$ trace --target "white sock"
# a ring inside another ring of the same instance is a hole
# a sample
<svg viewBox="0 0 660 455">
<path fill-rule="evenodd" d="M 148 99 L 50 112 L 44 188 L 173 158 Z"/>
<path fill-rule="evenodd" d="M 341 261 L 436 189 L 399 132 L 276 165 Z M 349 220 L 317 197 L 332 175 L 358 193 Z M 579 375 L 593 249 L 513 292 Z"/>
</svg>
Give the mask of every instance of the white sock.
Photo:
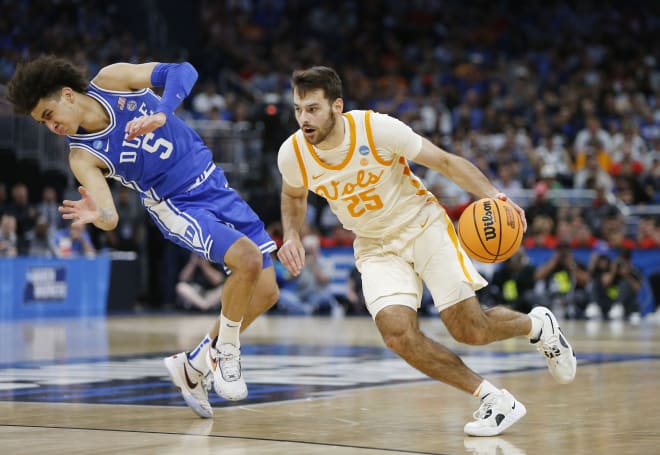
<svg viewBox="0 0 660 455">
<path fill-rule="evenodd" d="M 483 380 L 481 383 L 473 393 L 473 395 L 481 400 L 487 395 L 489 394 L 498 392 L 499 390 L 487 380 Z"/>
<path fill-rule="evenodd" d="M 239 336 L 242 319 L 237 322 L 231 320 L 227 318 L 221 312 L 220 319 L 220 324 L 218 340 L 216 343 L 216 347 L 221 344 L 228 343 L 240 348 Z"/>
<path fill-rule="evenodd" d="M 534 340 L 538 339 L 541 333 L 542 325 L 543 327 L 543 321 L 540 319 L 532 315 L 527 315 L 530 317 L 532 329 L 531 330 L 527 336 L 529 339 Z"/>
<path fill-rule="evenodd" d="M 206 358 L 209 349 L 212 341 L 208 333 L 195 349 L 188 354 L 188 359 L 190 364 L 197 370 L 205 374 L 207 373 L 209 369 L 207 365 Z"/>
</svg>

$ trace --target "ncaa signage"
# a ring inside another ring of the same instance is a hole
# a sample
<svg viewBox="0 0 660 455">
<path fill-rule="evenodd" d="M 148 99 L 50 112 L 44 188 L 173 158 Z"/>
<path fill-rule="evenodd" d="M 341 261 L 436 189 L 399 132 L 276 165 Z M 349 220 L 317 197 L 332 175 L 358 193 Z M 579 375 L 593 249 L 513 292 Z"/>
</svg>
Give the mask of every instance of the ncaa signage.
<svg viewBox="0 0 660 455">
<path fill-rule="evenodd" d="M 24 296 L 23 303 L 28 304 L 43 302 L 47 301 L 49 302 L 56 301 L 63 302 L 67 297 L 68 286 L 67 285 L 67 271 L 65 267 L 61 266 L 46 266 L 42 267 L 31 267 L 27 268 L 26 273 L 25 285 L 23 295 Z"/>
</svg>

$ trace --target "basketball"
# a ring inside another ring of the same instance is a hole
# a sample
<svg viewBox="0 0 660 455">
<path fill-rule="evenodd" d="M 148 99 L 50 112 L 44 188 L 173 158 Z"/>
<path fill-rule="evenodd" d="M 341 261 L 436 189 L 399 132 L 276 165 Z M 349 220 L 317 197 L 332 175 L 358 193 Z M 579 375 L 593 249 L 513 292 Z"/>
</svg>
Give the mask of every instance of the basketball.
<svg viewBox="0 0 660 455">
<path fill-rule="evenodd" d="M 521 244 L 523 236 L 523 224 L 519 214 L 507 203 L 499 199 L 483 198 L 470 204 L 462 213 L 458 222 L 458 235 L 461 245 L 469 256 L 474 260 L 485 263 L 498 263 L 504 261 L 512 256 Z"/>
</svg>

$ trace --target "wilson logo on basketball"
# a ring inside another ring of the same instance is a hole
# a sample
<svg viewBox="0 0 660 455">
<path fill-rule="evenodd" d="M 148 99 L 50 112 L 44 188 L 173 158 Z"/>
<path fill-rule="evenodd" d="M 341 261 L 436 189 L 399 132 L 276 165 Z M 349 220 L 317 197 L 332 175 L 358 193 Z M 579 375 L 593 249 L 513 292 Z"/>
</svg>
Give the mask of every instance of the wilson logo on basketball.
<svg viewBox="0 0 660 455">
<path fill-rule="evenodd" d="M 491 204 L 489 200 L 484 200 L 483 206 L 484 214 L 482 215 L 483 229 L 485 240 L 491 240 L 497 238 L 497 232 L 494 226 L 493 214 Z"/>
</svg>

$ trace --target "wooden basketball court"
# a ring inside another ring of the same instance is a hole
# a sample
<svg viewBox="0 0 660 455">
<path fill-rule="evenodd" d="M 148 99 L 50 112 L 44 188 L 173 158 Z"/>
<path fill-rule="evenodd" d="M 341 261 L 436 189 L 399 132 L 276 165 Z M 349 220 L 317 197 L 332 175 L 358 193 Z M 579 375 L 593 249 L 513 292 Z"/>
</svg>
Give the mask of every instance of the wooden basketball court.
<svg viewBox="0 0 660 455">
<path fill-rule="evenodd" d="M 473 397 L 424 377 L 385 349 L 370 318 L 263 317 L 242 335 L 244 372 L 251 394 L 245 402 L 227 403 L 210 391 L 215 413 L 214 420 L 200 420 L 187 407 L 169 381 L 161 357 L 194 347 L 211 322 L 211 316 L 180 315 L 172 316 L 136 316 L 116 318 L 3 322 L 0 327 L 0 453 L 5 454 L 316 454 L 481 454 L 489 455 L 584 454 L 657 454 L 660 446 L 660 326 L 647 322 L 637 325 L 609 323 L 564 322 L 563 328 L 578 353 L 579 370 L 573 385 L 558 385 L 548 374 L 543 357 L 523 338 L 472 349 L 451 341 L 438 317 L 422 319 L 424 332 L 462 354 L 466 362 L 497 385 L 506 388 L 528 407 L 528 415 L 498 438 L 472 438 L 464 436 L 462 427 L 479 405 Z"/>
</svg>

